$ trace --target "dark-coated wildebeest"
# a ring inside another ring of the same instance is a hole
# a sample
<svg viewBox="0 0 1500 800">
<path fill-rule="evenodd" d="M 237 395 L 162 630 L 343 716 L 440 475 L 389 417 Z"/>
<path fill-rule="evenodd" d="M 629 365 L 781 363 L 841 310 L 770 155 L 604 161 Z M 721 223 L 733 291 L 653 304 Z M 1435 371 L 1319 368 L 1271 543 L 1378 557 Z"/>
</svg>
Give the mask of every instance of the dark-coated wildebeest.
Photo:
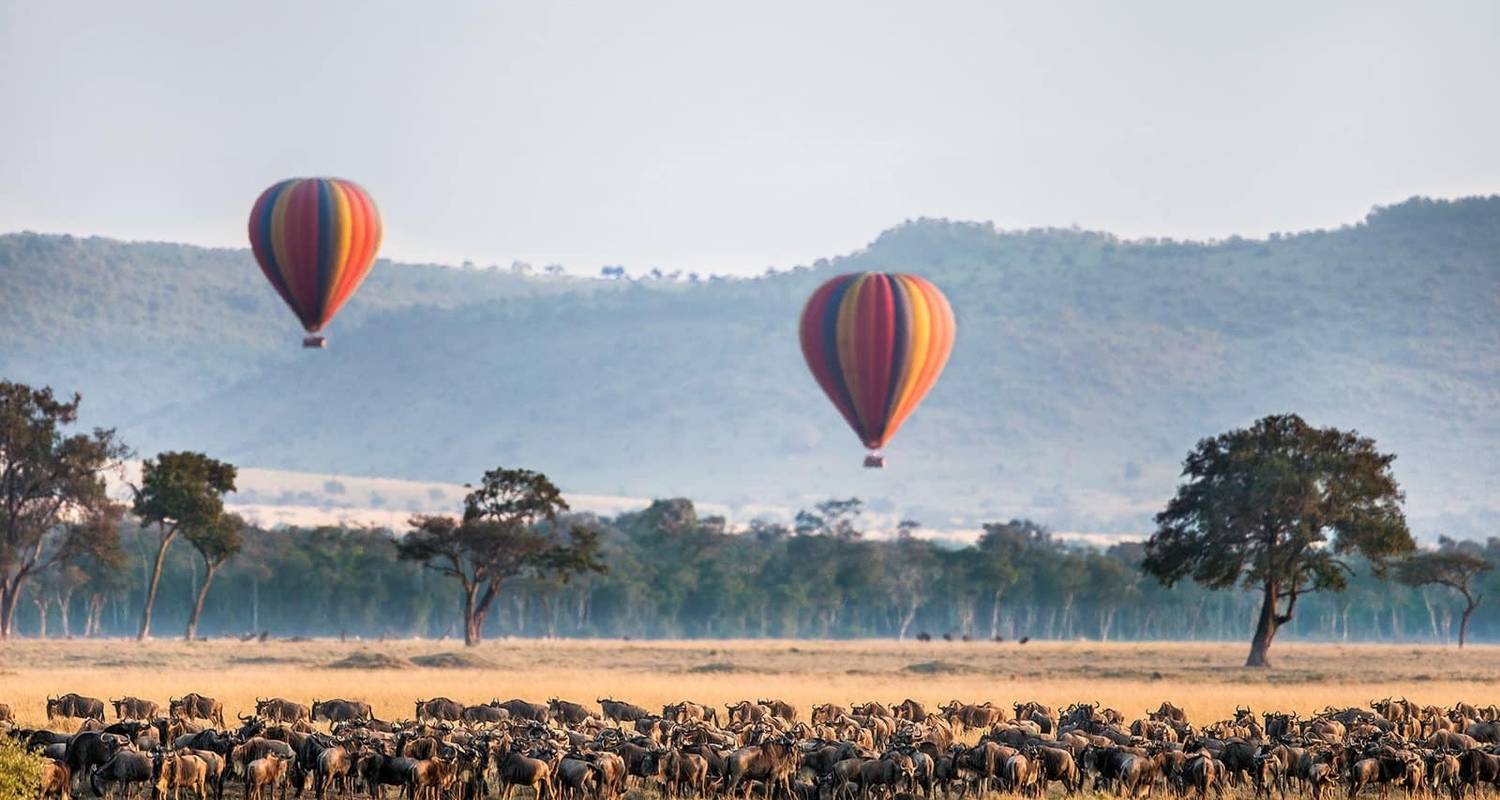
<svg viewBox="0 0 1500 800">
<path fill-rule="evenodd" d="M 318 700 L 314 699 L 310 712 L 313 721 L 322 720 L 332 723 L 341 722 L 350 722 L 371 719 L 373 715 L 370 704 L 360 701 L 342 699 Z"/>
<path fill-rule="evenodd" d="M 189 693 L 179 698 L 169 698 L 168 715 L 173 718 L 182 719 L 198 719 L 213 722 L 221 728 L 225 727 L 222 703 L 214 698 L 195 693 Z"/>
<path fill-rule="evenodd" d="M 548 698 L 548 709 L 553 721 L 565 725 L 578 725 L 594 716 L 586 707 L 577 703 L 556 698 Z"/>
<path fill-rule="evenodd" d="M 512 719 L 523 720 L 529 720 L 546 724 L 549 720 L 550 713 L 546 705 L 533 703 L 520 699 L 512 699 L 502 702 L 495 700 L 491 704 L 507 710 Z"/>
<path fill-rule="evenodd" d="M 462 720 L 469 725 L 495 725 L 510 719 L 509 711 L 497 705 L 485 704 L 467 706 L 462 713 Z"/>
<path fill-rule="evenodd" d="M 159 716 L 159 706 L 156 702 L 130 696 L 110 700 L 117 718 L 121 720 L 149 720 Z"/>
<path fill-rule="evenodd" d="M 101 699 L 87 697 L 74 693 L 69 693 L 56 698 L 48 697 L 46 707 L 48 721 L 61 718 L 93 719 L 102 723 L 105 719 L 105 704 Z"/>
<path fill-rule="evenodd" d="M 288 723 L 300 721 L 311 721 L 311 713 L 309 707 L 284 698 L 274 697 L 266 699 L 257 698 L 255 705 L 255 715 L 273 723 Z"/>
<path fill-rule="evenodd" d="M 600 704 L 605 720 L 617 722 L 633 722 L 638 719 L 650 716 L 650 712 L 643 707 L 629 703 L 608 698 L 599 698 L 595 701 Z"/>
<path fill-rule="evenodd" d="M 412 768 L 416 763 L 415 759 L 399 756 L 393 757 L 378 753 L 362 756 L 357 763 L 356 770 L 360 779 L 365 783 L 366 790 L 373 800 L 383 800 L 384 787 L 389 786 L 405 787 Z"/>
<path fill-rule="evenodd" d="M 510 800 L 516 786 L 526 786 L 532 790 L 536 800 L 542 800 L 550 793 L 552 771 L 548 762 L 510 750 L 506 752 L 500 757 L 497 765 L 499 777 L 502 787 L 502 800 Z"/>
<path fill-rule="evenodd" d="M 123 750 L 118 752 L 107 762 L 94 771 L 89 778 L 89 784 L 97 797 L 107 797 L 110 786 L 118 784 L 121 797 L 130 797 L 134 795 L 134 787 L 138 784 L 144 786 L 149 785 L 155 776 L 155 766 L 151 756 L 132 750 Z"/>
<path fill-rule="evenodd" d="M 100 732 L 82 732 L 72 737 L 66 744 L 62 760 L 72 774 L 82 779 L 87 777 L 92 771 L 106 763 L 129 742 L 125 737 L 113 734 Z"/>
<path fill-rule="evenodd" d="M 436 697 L 426 700 L 416 700 L 415 705 L 415 718 L 421 722 L 441 721 L 452 722 L 461 721 L 465 705 L 445 697 Z"/>
</svg>

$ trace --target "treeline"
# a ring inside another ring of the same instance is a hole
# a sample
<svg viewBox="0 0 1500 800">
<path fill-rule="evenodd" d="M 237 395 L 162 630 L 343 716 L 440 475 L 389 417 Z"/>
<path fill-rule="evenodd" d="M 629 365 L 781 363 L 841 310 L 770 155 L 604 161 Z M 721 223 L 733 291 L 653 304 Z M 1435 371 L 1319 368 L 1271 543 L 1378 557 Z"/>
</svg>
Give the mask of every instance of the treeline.
<svg viewBox="0 0 1500 800">
<path fill-rule="evenodd" d="M 914 537 L 910 523 L 894 538 L 872 539 L 861 530 L 859 500 L 831 501 L 805 512 L 791 525 L 758 522 L 731 532 L 721 517 L 699 517 L 690 500 L 672 499 L 611 518 L 572 515 L 558 521 L 597 530 L 603 572 L 580 572 L 565 582 L 522 575 L 504 583 L 484 626 L 484 636 L 633 637 L 951 637 L 955 639 L 1240 640 L 1246 637 L 1260 599 L 1253 591 L 1208 591 L 1189 581 L 1169 589 L 1139 571 L 1144 545 L 1130 542 L 1099 549 L 1059 540 L 1040 524 L 1024 520 L 987 525 L 977 543 L 963 547 Z M 206 600 L 199 636 L 431 637 L 463 636 L 459 585 L 421 563 L 399 559 L 395 543 L 407 532 L 328 527 L 245 531 L 241 550 L 220 569 Z M 1282 636 L 1305 640 L 1446 642 L 1455 639 L 1463 601 L 1452 590 L 1379 579 L 1357 561 L 1345 592 L 1308 594 Z M 103 580 L 84 580 L 60 568 L 27 583 L 16 634 L 131 636 L 134 632 L 156 550 L 156 531 L 122 519 L 120 568 Z M 203 578 L 203 561 L 192 548 L 180 547 L 167 554 L 156 605 L 156 628 L 164 636 L 183 630 Z M 1441 551 L 1465 551 L 1500 564 L 1500 538 L 1485 543 L 1441 541 Z M 1470 626 L 1473 640 L 1500 641 L 1500 616 L 1480 613 Z M 1480 575 L 1473 589 L 1490 597 L 1500 596 L 1500 573 Z"/>
</svg>

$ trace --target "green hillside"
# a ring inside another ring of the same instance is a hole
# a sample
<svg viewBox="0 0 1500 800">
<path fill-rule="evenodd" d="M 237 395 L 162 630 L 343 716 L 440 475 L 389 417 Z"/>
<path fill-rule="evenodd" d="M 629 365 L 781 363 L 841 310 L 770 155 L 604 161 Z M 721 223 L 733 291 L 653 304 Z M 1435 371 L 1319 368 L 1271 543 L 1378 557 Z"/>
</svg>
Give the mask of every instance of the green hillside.
<svg viewBox="0 0 1500 800">
<path fill-rule="evenodd" d="M 500 462 L 542 468 L 576 491 L 647 496 L 685 495 L 749 508 L 758 503 L 796 506 L 816 497 L 860 495 L 876 510 L 908 513 L 934 527 L 1027 515 L 1063 530 L 1140 531 L 1171 490 L 1180 459 L 1198 438 L 1275 411 L 1297 411 L 1316 423 L 1358 428 L 1401 455 L 1397 464 L 1418 533 L 1484 536 L 1500 530 L 1500 196 L 1449 202 L 1412 199 L 1340 230 L 1211 243 L 1133 241 L 1077 230 L 998 231 L 987 225 L 921 219 L 889 230 L 860 252 L 748 281 L 596 280 L 382 263 L 333 327 L 327 352 L 302 352 L 295 325 L 245 252 L 25 234 L 0 236 L 0 375 L 83 392 L 91 421 L 117 425 L 139 450 L 197 447 L 251 466 L 441 480 L 465 480 Z M 946 291 L 959 319 L 959 339 L 944 378 L 893 444 L 884 472 L 862 470 L 857 443 L 806 375 L 794 336 L 802 299 L 829 275 L 864 268 L 925 274 Z"/>
</svg>

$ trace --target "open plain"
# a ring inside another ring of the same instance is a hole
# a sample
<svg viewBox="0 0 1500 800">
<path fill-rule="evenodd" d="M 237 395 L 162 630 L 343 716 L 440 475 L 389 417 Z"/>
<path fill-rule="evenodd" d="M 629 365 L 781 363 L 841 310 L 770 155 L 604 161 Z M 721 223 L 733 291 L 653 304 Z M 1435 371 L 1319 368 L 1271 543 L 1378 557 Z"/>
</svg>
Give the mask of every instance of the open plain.
<svg viewBox="0 0 1500 800">
<path fill-rule="evenodd" d="M 252 709 L 255 697 L 282 696 L 303 702 L 334 697 L 366 700 L 382 719 L 411 718 L 414 699 L 445 696 L 464 702 L 561 697 L 594 706 L 596 697 L 615 697 L 655 708 L 684 698 L 717 705 L 738 699 L 781 698 L 806 711 L 814 702 L 916 699 L 930 706 L 953 699 L 1005 703 L 1031 699 L 1061 707 L 1075 701 L 1100 702 L 1133 718 L 1166 699 L 1181 705 L 1195 722 L 1228 718 L 1239 704 L 1255 709 L 1311 712 L 1329 706 L 1366 705 L 1371 698 L 1398 695 L 1423 704 L 1449 705 L 1459 700 L 1485 704 L 1500 701 L 1500 646 L 1358 645 L 1278 643 L 1273 670 L 1244 669 L 1244 643 L 1032 643 L 761 640 L 711 641 L 506 640 L 469 648 L 452 641 L 230 641 L 15 640 L 0 645 L 0 703 L 10 703 L 21 725 L 45 723 L 45 697 L 72 691 L 105 698 L 130 694 L 159 701 L 193 691 L 218 697 L 229 714 Z"/>
</svg>

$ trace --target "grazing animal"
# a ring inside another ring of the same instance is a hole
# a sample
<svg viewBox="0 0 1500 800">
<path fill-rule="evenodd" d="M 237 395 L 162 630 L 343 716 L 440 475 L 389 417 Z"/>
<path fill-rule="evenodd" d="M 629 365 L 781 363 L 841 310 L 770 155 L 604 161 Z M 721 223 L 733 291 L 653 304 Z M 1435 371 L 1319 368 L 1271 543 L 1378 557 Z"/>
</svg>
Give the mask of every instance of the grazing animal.
<svg viewBox="0 0 1500 800">
<path fill-rule="evenodd" d="M 49 721 L 56 719 L 91 719 L 103 723 L 105 719 L 105 705 L 102 700 L 73 693 L 69 693 L 56 698 L 48 697 L 46 704 L 46 714 Z"/>
</svg>

